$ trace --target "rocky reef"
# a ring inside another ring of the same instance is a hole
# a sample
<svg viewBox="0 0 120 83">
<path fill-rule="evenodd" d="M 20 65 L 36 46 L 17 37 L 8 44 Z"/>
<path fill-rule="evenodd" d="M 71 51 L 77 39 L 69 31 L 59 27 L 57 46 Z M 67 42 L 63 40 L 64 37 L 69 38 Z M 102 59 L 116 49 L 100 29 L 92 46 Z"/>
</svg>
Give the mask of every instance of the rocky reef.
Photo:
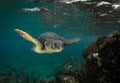
<svg viewBox="0 0 120 83">
<path fill-rule="evenodd" d="M 119 54 L 120 50 L 120 31 L 117 32 L 111 36 L 109 37 L 102 37 L 98 38 L 96 42 L 95 42 L 91 45 L 84 49 L 83 55 L 86 57 L 86 62 L 84 66 L 82 71 L 79 74 L 79 79 L 87 79 L 82 83 L 93 83 L 91 82 L 98 83 L 117 83 L 119 81 L 120 69 L 119 62 L 120 64 L 120 52 Z M 81 81 L 79 82 L 81 83 Z"/>
<path fill-rule="evenodd" d="M 47 24 L 53 24 L 57 26 L 68 26 L 69 24 L 70 18 L 69 20 L 70 16 L 75 22 L 76 20 L 76 23 L 78 23 L 73 26 L 77 25 L 76 26 L 81 23 L 83 21 L 80 21 L 81 18 L 91 17 L 92 14 L 92 18 L 93 17 L 98 19 L 100 20 L 93 23 L 97 24 L 100 23 L 105 24 L 109 24 L 107 23 L 111 24 L 111 23 L 116 25 L 120 25 L 120 19 L 119 21 L 120 15 L 120 3 L 119 5 L 120 1 L 120 0 L 108 0 L 110 1 L 106 0 L 33 0 L 34 2 L 38 4 L 42 4 L 43 5 L 39 5 L 42 11 L 41 13 L 42 17 Z M 89 15 L 84 15 L 86 16 L 78 14 L 76 13 L 80 13 L 82 11 L 88 12 L 92 13 Z M 90 21 L 86 19 L 86 21 L 87 21 L 89 22 Z M 71 12 L 67 11 L 69 10 L 73 12 Z M 79 21 L 81 22 L 79 24 L 78 20 Z M 53 20 L 50 19 L 52 18 Z M 47 12 L 46 10 L 47 8 Z M 92 21 L 94 21 L 93 19 Z M 50 6 L 51 5 L 53 6 Z"/>
<path fill-rule="evenodd" d="M 92 44 L 84 49 L 83 52 L 83 54 L 86 60 L 82 68 L 82 70 L 77 73 L 73 74 L 72 76 L 70 75 L 64 75 L 66 74 L 61 75 L 56 78 L 57 83 L 116 83 L 120 82 L 119 78 L 120 74 L 120 65 L 119 67 L 120 61 L 120 52 L 119 54 L 120 50 L 120 31 L 117 32 L 111 36 L 109 37 L 104 37 L 106 36 L 98 38 L 97 41 Z"/>
<path fill-rule="evenodd" d="M 34 77 L 32 76 L 28 73 L 24 71 L 18 71 L 15 69 L 9 69 L 5 70 L 1 72 L 0 73 L 0 83 L 55 83 L 53 81 L 55 80 L 53 79 L 48 79 L 50 80 L 43 79 L 40 77 Z"/>
<path fill-rule="evenodd" d="M 84 6 L 84 10 L 88 11 L 93 13 L 93 17 L 100 19 L 102 20 L 99 22 L 104 23 L 112 23 L 119 24 L 120 20 L 119 21 L 120 15 L 119 16 L 120 10 L 120 3 L 119 5 L 120 1 L 120 0 L 108 0 L 110 1 L 106 0 L 89 0 L 91 1 L 83 2 L 79 2 L 75 3 L 78 8 L 81 9 L 81 4 L 83 6 L 82 9 Z"/>
</svg>

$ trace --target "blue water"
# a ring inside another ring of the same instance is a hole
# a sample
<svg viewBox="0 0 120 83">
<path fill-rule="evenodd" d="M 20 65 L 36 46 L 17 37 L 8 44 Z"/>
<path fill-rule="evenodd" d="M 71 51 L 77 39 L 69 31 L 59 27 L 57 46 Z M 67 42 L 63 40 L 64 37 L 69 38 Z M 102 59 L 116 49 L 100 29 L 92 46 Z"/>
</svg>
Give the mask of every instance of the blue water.
<svg viewBox="0 0 120 83">
<path fill-rule="evenodd" d="M 88 18 L 81 18 L 80 20 L 82 23 L 75 27 L 70 22 L 69 26 L 61 26 L 53 27 L 56 25 L 52 24 L 46 24 L 41 17 L 42 16 L 38 13 L 25 13 L 20 10 L 23 8 L 31 8 L 36 6 L 37 5 L 32 2 L 27 3 L 26 1 L 19 0 L 15 0 L 7 1 L 1 0 L 0 3 L 0 70 L 4 70 L 11 67 L 12 69 L 12 67 L 22 71 L 25 71 L 31 74 L 35 73 L 36 75 L 36 72 L 39 76 L 47 78 L 47 77 L 51 77 L 54 72 L 56 69 L 58 67 L 63 64 L 63 63 L 68 57 L 73 56 L 74 56 L 80 59 L 80 60 L 84 60 L 82 55 L 82 51 L 84 47 L 88 46 L 91 42 L 95 41 L 97 37 L 104 35 L 109 35 L 114 32 L 118 30 L 119 29 L 115 26 L 107 25 L 90 25 L 92 24 L 88 23 L 87 25 L 86 20 L 89 20 L 94 19 L 90 17 Z M 30 49 L 31 49 L 33 44 L 32 43 L 25 40 L 14 32 L 15 27 L 23 30 L 27 32 L 36 38 L 41 34 L 45 32 L 53 32 L 57 33 L 65 38 L 70 39 L 76 37 L 78 37 L 82 40 L 78 43 L 65 47 L 63 51 L 59 53 L 47 54 L 37 54 L 31 51 Z M 81 12 L 82 15 L 86 14 L 86 12 Z"/>
</svg>

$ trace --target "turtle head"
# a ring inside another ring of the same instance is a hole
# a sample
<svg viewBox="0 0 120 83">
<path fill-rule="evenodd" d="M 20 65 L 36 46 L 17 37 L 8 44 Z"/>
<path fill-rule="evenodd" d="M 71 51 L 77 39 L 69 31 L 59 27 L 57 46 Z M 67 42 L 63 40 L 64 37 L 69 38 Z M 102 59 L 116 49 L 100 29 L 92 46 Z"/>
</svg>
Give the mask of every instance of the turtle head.
<svg viewBox="0 0 120 83">
<path fill-rule="evenodd" d="M 60 40 L 50 40 L 46 42 L 45 41 L 45 46 L 46 50 L 48 50 L 54 52 L 59 52 L 63 50 L 64 46 L 64 42 Z"/>
</svg>

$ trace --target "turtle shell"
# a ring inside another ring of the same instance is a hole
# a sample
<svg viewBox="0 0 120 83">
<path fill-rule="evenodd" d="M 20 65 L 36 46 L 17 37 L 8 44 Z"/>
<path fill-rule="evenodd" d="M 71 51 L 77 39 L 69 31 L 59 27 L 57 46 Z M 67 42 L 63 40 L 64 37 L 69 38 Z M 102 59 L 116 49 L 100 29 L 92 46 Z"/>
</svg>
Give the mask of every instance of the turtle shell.
<svg viewBox="0 0 120 83">
<path fill-rule="evenodd" d="M 51 32 L 48 32 L 41 34 L 38 39 L 41 44 L 43 45 L 43 50 L 46 46 L 52 49 L 56 49 L 61 47 L 64 46 L 65 40 L 64 38 L 55 33 Z"/>
<path fill-rule="evenodd" d="M 46 42 L 44 41 L 51 40 L 60 40 L 64 42 L 66 40 L 64 38 L 55 33 L 51 32 L 48 32 L 41 34 L 38 39 L 41 44 L 44 44 Z"/>
</svg>

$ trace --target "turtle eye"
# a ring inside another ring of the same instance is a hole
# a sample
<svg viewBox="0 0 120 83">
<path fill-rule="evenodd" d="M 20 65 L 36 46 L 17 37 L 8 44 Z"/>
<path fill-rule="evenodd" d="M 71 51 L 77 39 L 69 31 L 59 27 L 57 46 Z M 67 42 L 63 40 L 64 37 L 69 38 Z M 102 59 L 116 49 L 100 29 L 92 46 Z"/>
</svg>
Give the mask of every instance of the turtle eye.
<svg viewBox="0 0 120 83">
<path fill-rule="evenodd" d="M 55 49 L 56 46 L 53 44 L 51 46 L 52 49 Z"/>
<path fill-rule="evenodd" d="M 57 43 L 53 44 L 56 46 L 54 47 L 58 47 L 58 44 Z"/>
<path fill-rule="evenodd" d="M 55 43 L 56 50 L 57 49 L 59 49 L 63 47 L 63 43 L 59 41 Z"/>
<path fill-rule="evenodd" d="M 46 45 L 52 49 L 59 49 L 63 47 L 63 43 L 59 40 L 55 40 L 51 41 L 47 42 L 49 41 L 47 41 Z"/>
<path fill-rule="evenodd" d="M 57 49 L 58 47 L 58 45 L 55 41 L 54 44 L 52 46 L 53 49 Z"/>
</svg>

